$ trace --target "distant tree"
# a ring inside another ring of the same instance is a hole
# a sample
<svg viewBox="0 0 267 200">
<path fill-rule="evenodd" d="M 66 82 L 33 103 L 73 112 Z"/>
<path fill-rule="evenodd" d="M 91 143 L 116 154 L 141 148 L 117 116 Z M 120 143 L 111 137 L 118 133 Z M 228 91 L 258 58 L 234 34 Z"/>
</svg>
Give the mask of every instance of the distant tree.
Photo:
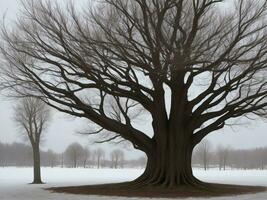
<svg viewBox="0 0 267 200">
<path fill-rule="evenodd" d="M 65 152 L 61 153 L 61 168 L 65 167 L 64 166 L 64 153 Z"/>
<path fill-rule="evenodd" d="M 2 144 L 0 142 L 0 166 L 31 166 L 33 165 L 32 152 L 32 147 L 22 143 Z"/>
<path fill-rule="evenodd" d="M 137 161 L 139 167 L 144 168 L 145 167 L 147 162 L 147 158 L 144 156 L 142 156 L 138 158 Z"/>
<path fill-rule="evenodd" d="M 82 158 L 83 166 L 85 169 L 89 158 L 91 154 L 89 149 L 85 146 L 83 149 L 82 154 Z"/>
<path fill-rule="evenodd" d="M 267 164 L 267 148 L 257 148 L 259 149 L 255 149 L 254 152 L 254 157 L 256 157 L 257 161 L 255 161 L 259 163 L 258 166 L 259 169 L 264 170 Z"/>
<path fill-rule="evenodd" d="M 41 100 L 37 98 L 29 97 L 25 97 L 27 98 L 20 99 L 18 103 L 15 108 L 15 112 L 14 119 L 19 129 L 23 134 L 23 136 L 29 140 L 32 146 L 33 158 L 34 178 L 33 183 L 38 184 L 42 183 L 41 177 L 40 160 L 40 150 L 39 146 L 41 141 L 41 137 L 48 124 L 50 118 L 50 114 L 48 106 Z"/>
<path fill-rule="evenodd" d="M 123 151 L 119 149 L 116 149 L 112 151 L 110 155 L 111 157 L 112 168 L 118 169 L 117 168 L 119 167 L 119 164 L 122 168 L 123 167 L 124 157 L 124 153 Z"/>
<path fill-rule="evenodd" d="M 4 167 L 5 158 L 6 156 L 5 157 L 6 151 L 6 149 L 4 144 L 0 142 L 0 166 Z"/>
<path fill-rule="evenodd" d="M 221 169 L 226 170 L 226 166 L 228 161 L 228 158 L 230 153 L 230 149 L 229 147 L 225 147 L 220 145 L 217 148 L 216 153 L 218 160 L 218 164 L 220 171 Z"/>
<path fill-rule="evenodd" d="M 56 164 L 57 160 L 57 154 L 54 153 L 56 152 L 53 152 L 50 148 L 47 153 L 48 155 L 48 159 L 49 165 L 52 169 Z"/>
<path fill-rule="evenodd" d="M 99 169 L 102 165 L 102 160 L 103 162 L 105 155 L 105 151 L 101 148 L 99 148 L 95 150 L 94 153 L 95 158 L 97 163 L 97 168 Z"/>
<path fill-rule="evenodd" d="M 67 148 L 65 152 L 65 154 L 69 160 L 70 160 L 72 164 L 71 167 L 76 168 L 78 167 L 78 163 L 82 156 L 83 152 L 83 147 L 78 143 L 74 143 L 70 144 Z"/>
<path fill-rule="evenodd" d="M 208 170 L 209 168 L 209 164 L 211 156 L 211 143 L 207 140 L 203 140 L 197 147 L 197 153 L 199 156 L 202 162 L 204 170 Z"/>
<path fill-rule="evenodd" d="M 261 164 L 261 169 L 264 170 L 266 169 L 267 161 L 267 148 L 261 150 L 261 156 L 262 158 L 261 161 L 262 159 Z"/>
</svg>

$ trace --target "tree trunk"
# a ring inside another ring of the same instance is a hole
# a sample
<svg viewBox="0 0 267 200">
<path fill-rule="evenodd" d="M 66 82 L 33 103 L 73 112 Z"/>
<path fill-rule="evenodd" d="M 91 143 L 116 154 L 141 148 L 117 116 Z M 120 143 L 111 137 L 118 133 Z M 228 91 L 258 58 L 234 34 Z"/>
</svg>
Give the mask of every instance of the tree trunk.
<svg viewBox="0 0 267 200">
<path fill-rule="evenodd" d="M 223 161 L 219 160 L 219 169 L 221 172 L 222 168 L 222 162 Z"/>
<path fill-rule="evenodd" d="M 74 162 L 74 168 L 77 168 L 77 161 L 75 157 Z"/>
<path fill-rule="evenodd" d="M 161 83 L 154 85 L 160 88 L 155 98 L 157 98 L 156 112 L 152 114 L 153 121 L 152 124 L 154 133 L 154 137 L 152 138 L 153 144 L 146 153 L 148 158 L 146 169 L 142 176 L 136 179 L 137 184 L 142 184 L 146 186 L 155 186 L 172 188 L 176 188 L 184 185 L 189 186 L 201 186 L 202 182 L 193 176 L 192 165 L 191 167 L 192 159 L 192 154 L 194 146 L 192 138 L 194 128 L 188 126 L 191 113 L 186 109 L 187 95 L 185 88 L 183 87 L 184 83 L 178 81 L 172 85 L 171 102 L 169 117 L 166 110 L 164 95 L 164 91 Z M 184 80 L 178 78 L 176 80 Z"/>
<path fill-rule="evenodd" d="M 155 148 L 154 154 L 147 154 L 148 159 L 147 164 L 145 171 L 142 176 L 135 180 L 136 184 L 141 184 L 155 186 L 159 186 L 173 188 L 178 187 L 182 185 L 189 185 L 193 186 L 200 185 L 202 182 L 196 179 L 193 175 L 191 163 L 193 147 L 189 142 L 183 141 L 182 140 L 178 143 L 169 142 L 165 147 Z"/>
<path fill-rule="evenodd" d="M 61 159 L 61 168 L 65 167 L 64 166 L 64 156 L 62 154 Z"/>
<path fill-rule="evenodd" d="M 42 184 L 41 175 L 40 157 L 39 145 L 35 145 L 34 147 L 33 145 L 33 161 L 34 177 L 33 184 Z"/>
<path fill-rule="evenodd" d="M 83 168 L 86 168 L 86 164 L 87 160 L 84 160 L 83 166 L 85 167 Z"/>
<path fill-rule="evenodd" d="M 115 169 L 119 168 L 118 167 L 118 161 L 119 160 L 115 159 Z"/>
</svg>

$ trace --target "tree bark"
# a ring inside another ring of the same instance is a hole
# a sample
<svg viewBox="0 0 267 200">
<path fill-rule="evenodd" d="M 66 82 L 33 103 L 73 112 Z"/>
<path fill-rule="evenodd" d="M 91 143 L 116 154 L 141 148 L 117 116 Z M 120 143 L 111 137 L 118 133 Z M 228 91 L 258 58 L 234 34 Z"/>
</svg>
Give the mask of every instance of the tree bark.
<svg viewBox="0 0 267 200">
<path fill-rule="evenodd" d="M 165 142 L 164 140 L 159 141 L 159 144 L 155 146 L 153 153 L 147 153 L 148 160 L 146 168 L 142 176 L 135 180 L 135 183 L 140 184 L 154 186 L 159 186 L 171 188 L 175 188 L 184 185 L 193 186 L 197 186 L 203 183 L 193 176 L 192 168 L 191 163 L 193 148 L 191 141 L 186 139 L 183 134 L 178 134 L 178 136 L 182 136 L 172 140 L 165 138 Z M 165 134 L 169 136 L 173 134 Z M 165 145 L 163 146 L 163 142 Z"/>
<path fill-rule="evenodd" d="M 39 145 L 35 145 L 34 147 L 33 145 L 33 161 L 34 177 L 33 184 L 42 184 L 41 175 L 40 157 L 40 154 Z"/>
</svg>

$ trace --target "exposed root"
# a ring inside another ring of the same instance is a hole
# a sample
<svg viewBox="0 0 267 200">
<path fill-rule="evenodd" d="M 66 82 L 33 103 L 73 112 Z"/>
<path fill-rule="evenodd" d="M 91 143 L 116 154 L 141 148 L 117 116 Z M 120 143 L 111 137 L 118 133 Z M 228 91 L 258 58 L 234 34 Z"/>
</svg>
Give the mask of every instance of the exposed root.
<svg viewBox="0 0 267 200">
<path fill-rule="evenodd" d="M 116 196 L 139 197 L 166 197 L 170 198 L 181 197 L 201 197 L 222 196 L 226 196 L 244 194 L 262 192 L 267 190 L 263 187 L 241 186 L 226 185 L 210 184 L 202 183 L 197 186 L 190 186 L 182 185 L 174 187 L 166 187 L 166 185 L 161 185 L 153 186 L 137 181 L 130 182 L 117 184 L 98 185 L 92 186 L 63 187 L 59 188 L 49 188 L 50 191 L 55 192 L 76 194 L 95 195 Z"/>
</svg>

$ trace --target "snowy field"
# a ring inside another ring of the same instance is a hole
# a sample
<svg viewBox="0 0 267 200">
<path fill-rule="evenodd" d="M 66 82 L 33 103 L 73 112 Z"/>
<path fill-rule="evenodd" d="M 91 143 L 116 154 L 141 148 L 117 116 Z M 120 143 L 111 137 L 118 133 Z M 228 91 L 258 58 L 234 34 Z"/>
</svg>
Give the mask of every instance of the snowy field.
<svg viewBox="0 0 267 200">
<path fill-rule="evenodd" d="M 43 181 L 47 183 L 44 185 L 34 185 L 26 184 L 31 182 L 32 178 L 32 168 L 0 168 L 0 200 L 108 200 L 122 200 L 127 198 L 123 197 L 108 197 L 75 195 L 67 194 L 50 193 L 49 191 L 44 190 L 44 188 L 55 186 L 66 186 L 81 185 L 122 182 L 132 180 L 139 176 L 142 172 L 142 170 L 132 169 L 119 169 L 115 170 L 109 169 L 72 169 L 50 168 L 42 168 Z M 246 171 L 223 171 L 211 170 L 206 172 L 201 170 L 195 170 L 194 173 L 200 179 L 209 182 L 250 185 L 267 186 L 267 171 L 248 170 Z M 261 193 L 250 195 L 243 195 L 232 197 L 209 198 L 209 200 L 261 200 L 267 200 L 267 192 L 265 193 Z M 201 200 L 203 198 L 187 198 L 187 200 L 197 199 Z M 136 200 L 141 198 L 128 198 L 131 200 Z"/>
</svg>

